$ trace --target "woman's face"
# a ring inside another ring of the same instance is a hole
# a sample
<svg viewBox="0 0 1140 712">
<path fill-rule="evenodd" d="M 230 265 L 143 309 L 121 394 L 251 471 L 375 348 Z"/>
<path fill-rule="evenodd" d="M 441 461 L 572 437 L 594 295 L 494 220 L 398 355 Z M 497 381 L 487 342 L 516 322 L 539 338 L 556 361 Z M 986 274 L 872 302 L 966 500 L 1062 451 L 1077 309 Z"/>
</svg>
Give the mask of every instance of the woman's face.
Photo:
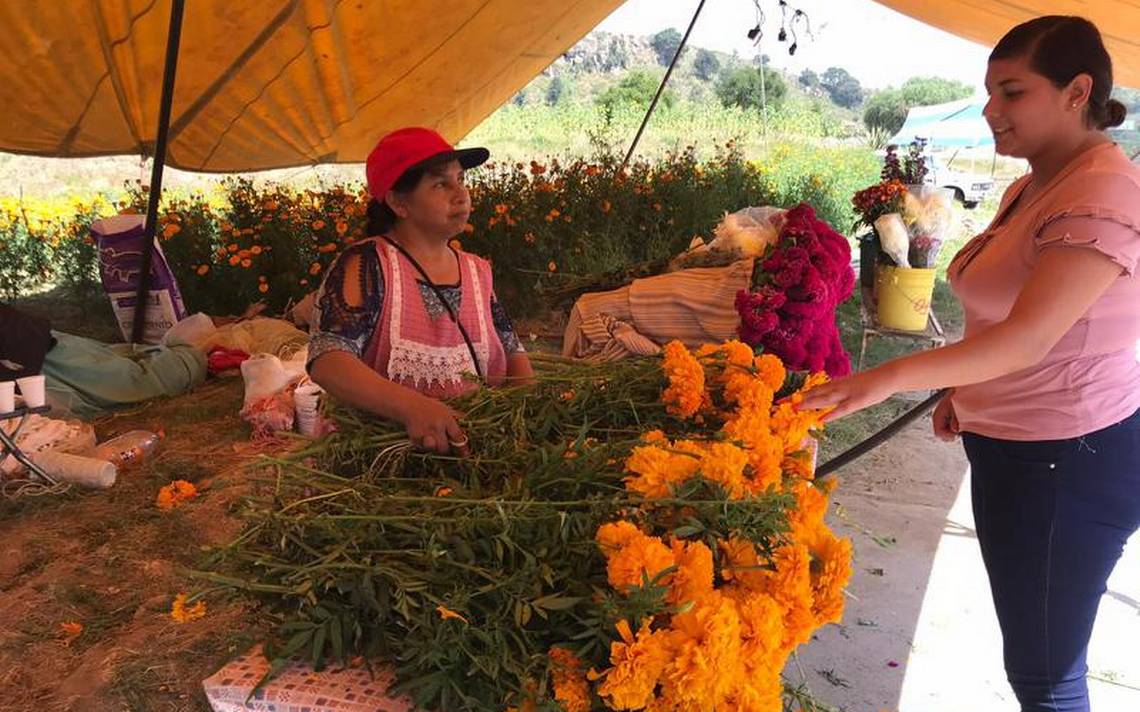
<svg viewBox="0 0 1140 712">
<path fill-rule="evenodd" d="M 463 231 L 471 212 L 471 204 L 469 191 L 465 183 L 464 170 L 457 159 L 424 174 L 417 186 L 410 193 L 398 197 L 397 213 L 403 219 L 413 223 L 426 233 L 438 235 L 442 238 L 451 238 Z"/>
<path fill-rule="evenodd" d="M 1085 131 L 1083 115 L 1087 94 L 1082 88 L 1088 79 L 1088 75 L 1078 75 L 1068 87 L 1058 89 L 1048 78 L 1031 70 L 1027 58 L 990 60 L 984 82 L 989 96 L 983 114 L 993 132 L 996 152 L 1003 155 L 1024 158 L 1031 158 L 1072 136 Z"/>
</svg>

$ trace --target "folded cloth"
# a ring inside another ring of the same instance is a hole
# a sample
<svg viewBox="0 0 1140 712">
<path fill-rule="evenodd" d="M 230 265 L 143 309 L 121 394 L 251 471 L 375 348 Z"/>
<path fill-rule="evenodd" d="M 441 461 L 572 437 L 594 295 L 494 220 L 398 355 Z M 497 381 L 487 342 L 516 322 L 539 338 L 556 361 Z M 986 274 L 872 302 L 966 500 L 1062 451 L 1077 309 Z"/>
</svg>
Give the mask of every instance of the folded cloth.
<svg viewBox="0 0 1140 712">
<path fill-rule="evenodd" d="M 250 354 L 239 349 L 231 349 L 220 346 L 217 346 L 210 350 L 207 359 L 207 367 L 209 375 L 216 375 L 221 372 L 239 367 L 245 361 L 250 358 Z"/>
</svg>

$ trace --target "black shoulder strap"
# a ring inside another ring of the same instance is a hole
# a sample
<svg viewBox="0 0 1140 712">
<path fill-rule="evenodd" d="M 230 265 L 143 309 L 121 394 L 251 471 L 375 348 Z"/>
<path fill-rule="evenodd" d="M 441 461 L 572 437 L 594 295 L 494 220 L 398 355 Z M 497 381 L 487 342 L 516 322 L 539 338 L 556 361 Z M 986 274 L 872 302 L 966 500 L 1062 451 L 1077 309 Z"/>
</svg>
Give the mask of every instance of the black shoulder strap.
<svg viewBox="0 0 1140 712">
<path fill-rule="evenodd" d="M 457 315 L 439 287 L 434 283 L 420 264 L 404 247 L 386 235 L 381 235 L 382 238 L 408 260 L 419 273 L 427 285 L 431 288 L 459 331 L 470 353 L 477 375 L 482 380 L 486 380 L 475 349 L 467 331 L 460 321 Z M 456 255 L 462 279 L 462 264 L 458 254 L 452 248 L 452 252 Z"/>
</svg>

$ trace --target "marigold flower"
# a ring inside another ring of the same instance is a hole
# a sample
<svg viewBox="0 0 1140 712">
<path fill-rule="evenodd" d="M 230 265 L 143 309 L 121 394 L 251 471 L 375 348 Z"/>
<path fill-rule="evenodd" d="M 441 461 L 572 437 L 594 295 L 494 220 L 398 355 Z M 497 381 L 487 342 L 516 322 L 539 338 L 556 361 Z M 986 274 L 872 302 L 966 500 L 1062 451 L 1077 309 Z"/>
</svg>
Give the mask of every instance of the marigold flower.
<svg viewBox="0 0 1140 712">
<path fill-rule="evenodd" d="M 312 229 L 317 230 L 322 230 L 325 226 L 325 221 L 318 219 L 313 221 L 311 225 Z"/>
<path fill-rule="evenodd" d="M 208 273 L 210 268 L 209 265 L 203 264 L 197 267 L 195 271 L 199 276 L 203 276 Z"/>
<path fill-rule="evenodd" d="M 186 605 L 188 597 L 186 593 L 179 593 L 173 601 L 170 615 L 172 619 L 179 623 L 184 623 L 204 617 L 206 613 L 206 603 L 203 601 L 199 601 L 189 606 Z"/>
<path fill-rule="evenodd" d="M 252 260 L 249 258 L 245 258 L 240 261 L 242 267 L 244 268 L 248 268 L 252 266 Z"/>
<path fill-rule="evenodd" d="M 553 273 L 557 271 L 557 265 L 555 261 L 551 260 L 548 264 L 547 267 L 548 271 Z"/>
<path fill-rule="evenodd" d="M 672 656 L 672 637 L 665 631 L 651 632 L 649 620 L 644 621 L 635 638 L 627 621 L 623 619 L 616 624 L 621 640 L 611 643 L 610 656 L 611 667 L 601 674 L 591 673 L 590 679 L 605 678 L 598 688 L 598 693 L 607 700 L 613 709 L 634 710 L 645 708 L 653 701 L 654 693 Z"/>
<path fill-rule="evenodd" d="M 258 287 L 258 291 L 263 294 L 268 292 L 269 288 L 267 284 L 263 282 L 261 283 L 260 283 Z"/>
<path fill-rule="evenodd" d="M 440 604 L 436 609 L 442 620 L 456 619 L 461 621 L 465 624 L 470 622 L 463 616 Z"/>
<path fill-rule="evenodd" d="M 240 263 L 241 259 L 237 255 L 233 255 L 229 257 L 228 262 L 230 266 L 236 266 Z"/>
<path fill-rule="evenodd" d="M 551 649 L 549 656 L 551 664 L 552 683 L 555 698 L 566 712 L 589 712 L 591 708 L 589 689 L 582 666 L 582 661 L 569 650 L 555 647 Z"/>
<path fill-rule="evenodd" d="M 197 496 L 197 488 L 191 483 L 184 480 L 176 480 L 161 488 L 156 498 L 156 505 L 160 510 L 169 511 L 180 505 L 185 501 Z"/>
<path fill-rule="evenodd" d="M 314 276 L 320 273 L 322 267 L 319 262 L 313 262 L 310 266 L 309 270 L 309 274 Z"/>
<path fill-rule="evenodd" d="M 706 397 L 704 369 L 683 343 L 675 340 L 667 344 L 664 349 L 663 369 L 668 379 L 668 386 L 662 395 L 662 400 L 666 405 L 669 413 L 685 418 L 691 417 L 696 414 Z"/>
<path fill-rule="evenodd" d="M 259 245 L 253 245 L 249 250 L 252 255 L 259 255 L 263 252 L 263 248 Z"/>
<path fill-rule="evenodd" d="M 59 623 L 59 634 L 64 638 L 63 642 L 65 646 L 69 646 L 72 642 L 82 634 L 85 626 L 81 623 L 73 621 Z"/>
</svg>

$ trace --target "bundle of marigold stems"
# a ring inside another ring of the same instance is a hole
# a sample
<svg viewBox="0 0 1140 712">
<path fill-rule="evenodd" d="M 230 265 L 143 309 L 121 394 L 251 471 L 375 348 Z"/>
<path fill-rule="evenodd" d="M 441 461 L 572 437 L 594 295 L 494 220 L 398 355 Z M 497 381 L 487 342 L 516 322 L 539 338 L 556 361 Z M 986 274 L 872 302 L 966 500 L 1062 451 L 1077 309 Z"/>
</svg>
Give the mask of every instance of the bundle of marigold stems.
<svg viewBox="0 0 1140 712">
<path fill-rule="evenodd" d="M 789 655 L 819 627 L 841 618 L 851 547 L 823 524 L 829 488 L 814 482 L 810 445 L 821 426 L 820 412 L 797 410 L 800 393 L 823 377 L 788 374 L 778 359 L 732 341 L 692 351 L 674 342 L 658 357 L 596 365 L 537 356 L 538 384 L 504 389 L 481 389 L 455 402 L 473 451 L 465 459 L 417 452 L 399 425 L 334 406 L 338 432 L 287 459 L 264 459 L 257 467 L 260 495 L 249 502 L 247 528 L 234 543 L 221 550 L 203 580 L 259 597 L 282 622 L 265 649 L 277 669 L 298 655 L 318 666 L 359 656 L 394 667 L 400 687 L 424 710 L 749 710 L 777 712 L 786 706 L 781 674 Z"/>
</svg>

